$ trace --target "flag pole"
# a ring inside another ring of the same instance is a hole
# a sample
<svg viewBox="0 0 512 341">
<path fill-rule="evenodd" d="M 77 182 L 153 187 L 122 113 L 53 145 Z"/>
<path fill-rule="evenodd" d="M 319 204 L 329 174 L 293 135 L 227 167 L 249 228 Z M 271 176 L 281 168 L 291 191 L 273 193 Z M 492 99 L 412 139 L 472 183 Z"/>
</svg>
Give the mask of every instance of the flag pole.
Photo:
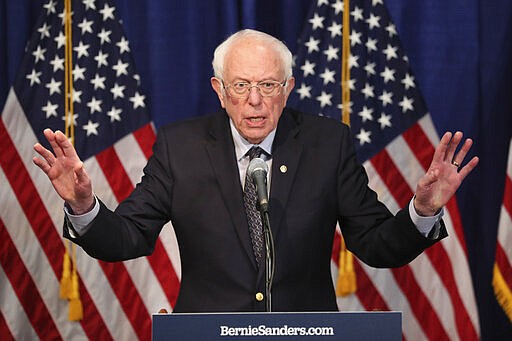
<svg viewBox="0 0 512 341">
<path fill-rule="evenodd" d="M 350 126 L 350 88 L 349 84 L 350 78 L 350 67 L 349 63 L 350 53 L 350 0 L 344 0 L 343 19 L 342 48 L 341 70 L 342 76 L 341 84 L 342 98 L 342 122 Z M 338 276 L 336 286 L 336 292 L 337 296 L 346 296 L 356 292 L 356 278 L 353 265 L 353 255 L 347 248 L 342 234 L 341 236 L 340 252 L 338 262 Z"/>
</svg>

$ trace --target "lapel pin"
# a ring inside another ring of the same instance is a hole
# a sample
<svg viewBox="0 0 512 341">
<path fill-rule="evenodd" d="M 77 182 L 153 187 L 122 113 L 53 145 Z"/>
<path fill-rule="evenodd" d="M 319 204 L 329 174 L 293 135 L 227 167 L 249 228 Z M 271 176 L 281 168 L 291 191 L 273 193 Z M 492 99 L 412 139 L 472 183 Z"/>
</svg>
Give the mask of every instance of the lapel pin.
<svg viewBox="0 0 512 341">
<path fill-rule="evenodd" d="M 279 169 L 280 169 L 281 173 L 286 173 L 287 171 L 287 166 L 285 165 L 281 165 Z"/>
</svg>

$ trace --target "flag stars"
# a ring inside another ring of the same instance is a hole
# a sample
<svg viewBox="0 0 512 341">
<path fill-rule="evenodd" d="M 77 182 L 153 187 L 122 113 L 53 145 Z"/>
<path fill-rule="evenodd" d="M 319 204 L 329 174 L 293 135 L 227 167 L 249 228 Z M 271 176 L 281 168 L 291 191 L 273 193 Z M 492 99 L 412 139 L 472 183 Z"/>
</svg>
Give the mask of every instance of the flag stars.
<svg viewBox="0 0 512 341">
<path fill-rule="evenodd" d="M 125 86 L 121 86 L 116 83 L 115 82 L 114 87 L 109 91 L 113 94 L 113 98 L 114 100 L 118 98 L 124 98 L 124 94 Z"/>
<path fill-rule="evenodd" d="M 85 44 L 84 45 L 82 41 L 80 41 L 78 45 L 72 49 L 76 52 L 77 52 L 77 58 L 79 59 L 82 57 L 88 57 L 89 55 L 88 50 L 90 46 L 91 45 Z"/>
<path fill-rule="evenodd" d="M 366 83 L 364 87 L 361 91 L 364 94 L 365 98 L 365 99 L 372 98 L 375 96 L 374 93 L 374 86 L 372 86 L 368 83 Z"/>
<path fill-rule="evenodd" d="M 383 90 L 383 94 L 378 97 L 381 102 L 382 102 L 382 106 L 385 107 L 389 104 L 391 105 L 393 103 L 392 100 L 393 93 L 392 92 L 388 92 L 385 90 Z"/>
<path fill-rule="evenodd" d="M 126 40 L 124 36 L 123 36 L 120 41 L 115 44 L 119 47 L 120 51 L 118 52 L 121 54 L 125 52 L 130 52 L 129 44 L 128 40 Z"/>
<path fill-rule="evenodd" d="M 356 22 L 364 20 L 363 14 L 363 10 L 360 8 L 356 6 L 355 6 L 354 10 L 350 13 L 352 15 L 354 23 L 355 22 Z"/>
<path fill-rule="evenodd" d="M 85 74 L 86 68 L 84 67 L 79 67 L 78 63 L 77 65 L 76 63 L 75 66 L 72 72 L 73 76 L 73 77 L 75 81 L 80 79 L 85 80 Z"/>
<path fill-rule="evenodd" d="M 343 2 L 339 0 L 335 0 L 337 1 L 330 6 L 335 10 L 335 14 L 337 15 L 343 12 Z"/>
<path fill-rule="evenodd" d="M 351 78 L 353 79 L 349 79 L 347 83 L 348 83 L 349 88 L 351 91 L 355 91 L 356 87 L 355 85 L 357 81 L 358 80 Z M 343 82 L 342 83 L 343 85 Z"/>
<path fill-rule="evenodd" d="M 48 50 L 41 48 L 41 46 L 37 46 L 36 50 L 32 52 L 32 54 L 35 58 L 35 62 L 36 64 L 39 60 L 44 61 L 45 59 L 44 53 Z"/>
<path fill-rule="evenodd" d="M 112 122 L 117 121 L 121 121 L 121 116 L 122 110 L 114 107 L 112 107 L 110 111 L 107 112 L 107 114 L 110 118 L 111 123 Z"/>
<path fill-rule="evenodd" d="M 47 11 L 47 15 L 49 15 L 51 13 L 56 13 L 56 2 L 54 0 L 50 0 L 49 2 L 43 5 L 43 6 Z"/>
<path fill-rule="evenodd" d="M 362 121 L 363 123 L 367 121 L 373 121 L 373 109 L 366 106 L 363 106 L 363 108 L 358 114 L 362 119 Z"/>
<path fill-rule="evenodd" d="M 377 45 L 377 39 L 368 38 L 367 42 L 365 44 L 368 53 L 371 53 L 371 51 L 376 51 L 378 50 Z"/>
<path fill-rule="evenodd" d="M 111 41 L 110 36 L 112 32 L 113 31 L 107 31 L 103 28 L 102 28 L 101 32 L 97 35 L 100 40 L 100 43 L 102 46 L 105 42 L 110 43 Z"/>
<path fill-rule="evenodd" d="M 315 30 L 318 28 L 322 28 L 324 27 L 323 22 L 325 18 L 321 16 L 318 15 L 318 13 L 314 13 L 314 17 L 308 20 L 311 24 L 312 25 L 312 29 Z"/>
<path fill-rule="evenodd" d="M 304 44 L 308 49 L 308 53 L 312 53 L 314 51 L 319 51 L 319 46 L 320 40 L 317 40 L 310 36 L 309 41 Z"/>
<path fill-rule="evenodd" d="M 81 30 L 81 34 L 83 35 L 87 32 L 92 34 L 93 32 L 92 27 L 93 23 L 92 19 L 91 21 L 88 21 L 85 17 L 82 21 L 82 22 L 77 25 Z"/>
<path fill-rule="evenodd" d="M 387 127 L 391 127 L 392 126 L 391 121 L 391 115 L 388 115 L 384 113 L 381 113 L 381 115 L 377 121 L 380 125 L 381 130 Z"/>
<path fill-rule="evenodd" d="M 31 73 L 30 74 L 26 76 L 26 79 L 30 80 L 30 86 L 33 86 L 34 83 L 40 84 L 41 83 L 40 80 L 41 72 L 37 72 L 33 69 Z"/>
<path fill-rule="evenodd" d="M 60 57 L 56 55 L 55 58 L 49 63 L 53 66 L 53 70 L 54 74 L 57 70 L 64 70 L 64 58 L 58 58 Z"/>
<path fill-rule="evenodd" d="M 63 46 L 65 46 L 66 37 L 62 31 L 60 31 L 58 36 L 55 37 L 54 40 L 57 44 L 57 46 L 59 49 Z"/>
<path fill-rule="evenodd" d="M 372 13 L 371 13 L 369 18 L 365 21 L 369 26 L 370 30 L 375 28 L 379 28 L 380 26 L 380 22 L 379 24 L 380 18 L 379 16 L 376 16 Z"/>
<path fill-rule="evenodd" d="M 333 21 L 332 23 L 327 29 L 331 34 L 331 38 L 335 38 L 337 36 L 342 36 L 342 25 L 337 23 L 338 22 Z"/>
<path fill-rule="evenodd" d="M 58 82 L 52 77 L 49 83 L 44 86 L 49 89 L 49 92 L 50 96 L 56 93 L 60 94 L 61 92 L 60 87 L 62 83 L 63 82 Z"/>
<path fill-rule="evenodd" d="M 77 103 L 81 103 L 81 96 L 83 92 L 84 91 L 79 90 L 75 90 L 72 92 L 73 102 Z"/>
<path fill-rule="evenodd" d="M 353 68 L 359 67 L 358 61 L 359 57 L 359 56 L 350 54 L 348 62 L 349 63 L 349 67 L 352 69 Z"/>
<path fill-rule="evenodd" d="M 322 91 L 321 95 L 317 97 L 316 96 L 316 100 L 320 102 L 321 109 L 322 107 L 323 109 L 326 105 L 331 106 L 332 104 L 331 97 L 332 99 L 332 94 L 329 94 L 324 91 Z"/>
<path fill-rule="evenodd" d="M 335 81 L 335 71 L 330 70 L 327 68 L 325 68 L 324 72 L 319 75 L 323 80 L 323 84 L 326 85 L 332 82 L 333 84 Z"/>
<path fill-rule="evenodd" d="M 67 18 L 64 8 L 61 13 L 58 14 L 58 16 L 61 20 L 62 25 L 64 25 Z M 72 18 L 74 14 L 73 10 L 72 12 L 71 10 L 70 17 Z"/>
<path fill-rule="evenodd" d="M 83 128 L 86 132 L 86 136 L 94 135 L 98 135 L 98 131 L 97 128 L 99 127 L 99 123 L 95 123 L 90 120 L 87 121 L 89 122 L 85 125 L 83 125 Z"/>
<path fill-rule="evenodd" d="M 396 26 L 393 24 L 391 23 L 384 29 L 388 32 L 389 36 L 389 37 L 393 37 L 393 36 L 397 35 Z"/>
<path fill-rule="evenodd" d="M 380 73 L 380 75 L 383 79 L 385 84 L 386 84 L 390 81 L 394 81 L 395 80 L 395 76 L 394 75 L 395 71 L 390 69 L 386 66 L 384 71 Z"/>
<path fill-rule="evenodd" d="M 327 61 L 336 60 L 340 57 L 338 57 L 339 53 L 339 48 L 336 48 L 334 47 L 330 44 L 327 50 L 324 50 L 323 52 L 326 56 L 327 57 Z"/>
<path fill-rule="evenodd" d="M 113 15 L 115 8 L 114 6 L 110 7 L 109 8 L 108 4 L 105 4 L 103 9 L 99 10 L 99 11 L 103 16 L 103 21 L 105 21 L 108 19 L 114 19 L 114 15 Z"/>
<path fill-rule="evenodd" d="M 375 69 L 376 65 L 377 64 L 373 63 L 368 62 L 365 66 L 364 68 L 367 74 L 370 75 L 375 75 L 376 73 Z"/>
<path fill-rule="evenodd" d="M 390 60 L 393 58 L 397 58 L 397 49 L 396 47 L 392 47 L 389 43 L 386 48 L 386 49 L 383 50 L 383 52 L 386 56 L 386 60 Z"/>
<path fill-rule="evenodd" d="M 356 45 L 362 44 L 361 37 L 361 33 L 354 30 L 352 30 L 350 36 L 349 40 L 352 47 Z"/>
<path fill-rule="evenodd" d="M 135 109 L 139 107 L 145 107 L 144 100 L 145 100 L 145 96 L 138 93 L 140 92 L 137 91 L 134 96 L 129 98 L 129 99 L 133 104 L 133 109 Z"/>
<path fill-rule="evenodd" d="M 90 109 L 90 113 L 91 115 L 95 112 L 101 112 L 102 109 L 101 108 L 102 100 L 98 100 L 93 96 L 90 101 L 86 104 Z"/>
<path fill-rule="evenodd" d="M 408 73 L 407 73 L 404 78 L 404 79 L 401 80 L 401 83 L 404 84 L 405 89 L 407 90 L 410 88 L 414 88 L 415 86 L 414 77 Z"/>
<path fill-rule="evenodd" d="M 359 133 L 356 136 L 356 137 L 359 141 L 359 143 L 361 146 L 365 144 L 366 143 L 370 144 L 371 142 L 371 137 L 370 139 L 371 133 L 371 131 L 367 131 L 362 128 L 361 128 Z"/>
<path fill-rule="evenodd" d="M 89 82 L 94 85 L 94 90 L 97 90 L 98 88 L 105 89 L 105 85 L 104 83 L 106 79 L 106 77 L 101 77 L 97 74 L 95 74 L 95 77 Z"/>
<path fill-rule="evenodd" d="M 42 107 L 42 112 L 43 110 L 46 114 L 46 117 L 47 119 L 53 116 L 53 117 L 57 117 L 57 110 L 58 106 L 57 104 L 53 104 L 49 101 L 48 100 L 46 105 Z"/>
<path fill-rule="evenodd" d="M 95 3 L 93 3 L 97 0 L 83 0 L 82 2 L 84 5 L 86 10 L 91 9 L 96 9 Z"/>
<path fill-rule="evenodd" d="M 50 26 L 45 23 L 44 23 L 42 27 L 38 28 L 37 30 L 40 34 L 40 38 L 41 40 L 45 38 L 46 37 L 50 37 L 50 32 L 51 26 Z"/>
<path fill-rule="evenodd" d="M 305 60 L 305 62 L 300 68 L 303 72 L 303 77 L 307 77 L 309 75 L 315 75 L 315 73 L 314 69 L 316 65 L 317 64 L 309 62 L 309 60 Z"/>
<path fill-rule="evenodd" d="M 112 68 L 116 71 L 116 77 L 118 77 L 121 75 L 128 75 L 128 73 L 127 69 L 129 65 L 128 63 L 124 63 L 120 60 L 118 60 L 116 66 L 115 64 Z"/>
<path fill-rule="evenodd" d="M 402 109 L 402 113 L 404 113 L 405 114 L 408 110 L 413 111 L 414 111 L 413 102 L 414 102 L 412 98 L 407 98 L 409 97 L 404 96 L 402 100 L 398 103 L 399 105 Z"/>
<path fill-rule="evenodd" d="M 72 116 L 70 115 L 72 117 L 68 117 L 74 122 L 70 123 L 71 124 L 74 126 L 77 126 L 77 122 L 79 115 L 77 114 L 73 114 Z M 62 121 L 67 122 L 68 118 L 67 120 L 66 115 L 63 115 L 62 117 Z M 70 140 L 71 142 L 71 139 Z"/>
<path fill-rule="evenodd" d="M 305 98 L 311 98 L 311 91 L 312 87 L 310 86 L 308 86 L 303 83 L 302 83 L 300 88 L 296 89 L 296 91 L 299 95 L 301 100 L 302 100 Z"/>
<path fill-rule="evenodd" d="M 98 55 L 94 57 L 94 61 L 95 59 L 97 63 L 97 67 L 99 68 L 102 66 L 108 66 L 108 60 L 107 62 L 108 54 L 104 53 L 100 50 L 99 52 L 98 50 Z"/>
</svg>

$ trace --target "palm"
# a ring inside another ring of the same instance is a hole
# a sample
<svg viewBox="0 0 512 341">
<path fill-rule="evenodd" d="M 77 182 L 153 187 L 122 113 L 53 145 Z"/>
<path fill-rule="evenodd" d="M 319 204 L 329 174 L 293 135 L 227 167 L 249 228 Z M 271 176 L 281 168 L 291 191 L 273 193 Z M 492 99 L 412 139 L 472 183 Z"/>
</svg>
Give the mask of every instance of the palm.
<svg viewBox="0 0 512 341">
<path fill-rule="evenodd" d="M 467 165 L 459 169 L 459 164 L 462 163 L 472 144 L 471 140 L 467 139 L 462 146 L 459 152 L 455 156 L 455 152 L 462 138 L 462 133 L 457 133 L 452 137 L 451 133 L 446 133 L 437 147 L 431 164 L 426 174 L 419 180 L 416 192 L 415 205 L 416 209 L 421 213 L 425 215 L 431 215 L 446 204 L 455 193 L 460 186 L 463 180 L 472 170 L 478 162 L 478 158 L 474 157 Z"/>
<path fill-rule="evenodd" d="M 39 144 L 35 144 L 34 148 L 40 155 L 44 159 L 36 158 L 33 159 L 34 163 L 46 173 L 56 191 L 72 208 L 75 212 L 85 212 L 90 206 L 93 201 L 92 188 L 90 180 L 83 168 L 83 164 L 69 140 L 62 133 L 58 131 L 54 133 L 49 128 L 43 132 L 53 148 L 53 153 Z"/>
</svg>

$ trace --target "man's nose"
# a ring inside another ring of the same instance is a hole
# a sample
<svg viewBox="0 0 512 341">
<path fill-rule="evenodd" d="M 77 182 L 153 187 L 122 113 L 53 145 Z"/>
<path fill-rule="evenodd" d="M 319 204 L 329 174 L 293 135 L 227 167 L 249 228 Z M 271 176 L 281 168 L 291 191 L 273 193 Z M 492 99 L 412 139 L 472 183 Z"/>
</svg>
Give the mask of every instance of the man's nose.
<svg viewBox="0 0 512 341">
<path fill-rule="evenodd" d="M 249 88 L 249 93 L 248 100 L 251 105 L 257 105 L 261 102 L 262 98 L 259 89 L 256 85 L 254 85 Z"/>
</svg>

